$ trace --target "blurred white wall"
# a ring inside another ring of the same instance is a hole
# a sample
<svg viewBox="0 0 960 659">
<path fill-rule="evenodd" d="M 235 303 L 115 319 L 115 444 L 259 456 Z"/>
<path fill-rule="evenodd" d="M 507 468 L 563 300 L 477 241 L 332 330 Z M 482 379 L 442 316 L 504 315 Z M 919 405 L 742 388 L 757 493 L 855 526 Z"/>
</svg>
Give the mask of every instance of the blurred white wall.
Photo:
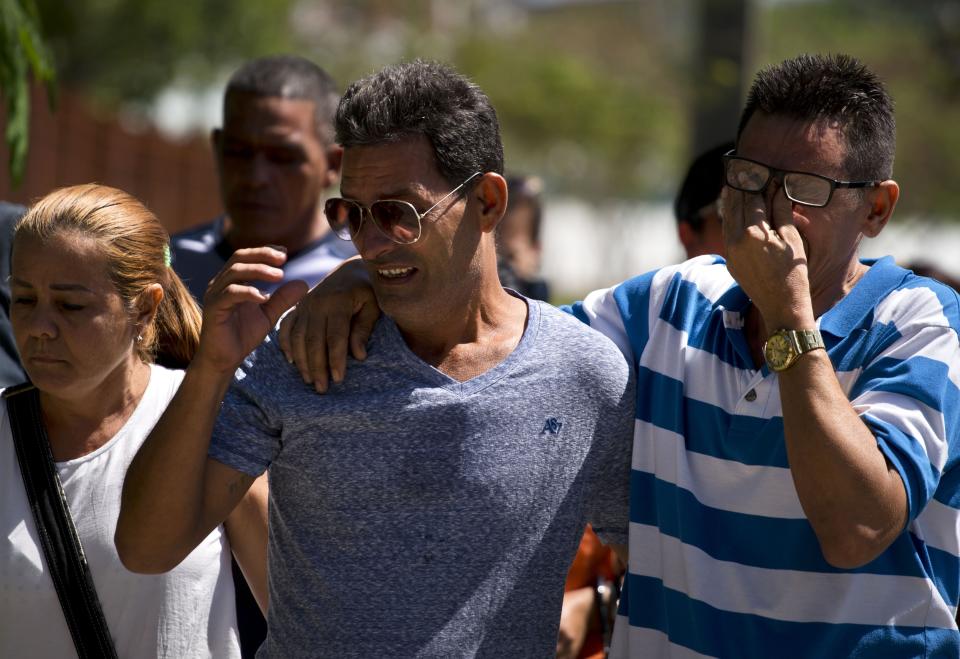
<svg viewBox="0 0 960 659">
<path fill-rule="evenodd" d="M 641 203 L 593 207 L 583 200 L 556 198 L 546 205 L 542 239 L 544 251 L 542 270 L 558 299 L 578 297 L 592 290 L 613 285 L 630 277 L 684 259 L 683 250 L 677 238 L 671 205 L 664 203 Z M 956 277 L 960 277 L 960 223 L 895 217 L 878 238 L 864 241 L 861 252 L 865 258 L 891 254 L 902 264 L 920 260 L 933 265 Z"/>
</svg>

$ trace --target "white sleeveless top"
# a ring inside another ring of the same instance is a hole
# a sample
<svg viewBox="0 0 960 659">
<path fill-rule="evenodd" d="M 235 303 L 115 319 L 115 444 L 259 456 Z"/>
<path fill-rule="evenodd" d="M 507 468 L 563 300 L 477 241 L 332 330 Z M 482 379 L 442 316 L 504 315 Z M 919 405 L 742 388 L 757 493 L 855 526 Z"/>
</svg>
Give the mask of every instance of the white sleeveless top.
<svg viewBox="0 0 960 659">
<path fill-rule="evenodd" d="M 145 395 L 120 431 L 100 449 L 76 459 L 56 464 L 115 646 L 121 658 L 162 657 L 173 659 L 201 657 L 240 657 L 229 546 L 219 526 L 175 569 L 163 575 L 140 575 L 129 572 L 120 562 L 114 544 L 123 481 L 128 465 L 178 388 L 184 373 L 153 365 Z M 30 512 L 13 443 L 6 406 L 0 402 L 0 657 L 68 657 L 77 655 L 38 541 L 34 520 Z"/>
</svg>

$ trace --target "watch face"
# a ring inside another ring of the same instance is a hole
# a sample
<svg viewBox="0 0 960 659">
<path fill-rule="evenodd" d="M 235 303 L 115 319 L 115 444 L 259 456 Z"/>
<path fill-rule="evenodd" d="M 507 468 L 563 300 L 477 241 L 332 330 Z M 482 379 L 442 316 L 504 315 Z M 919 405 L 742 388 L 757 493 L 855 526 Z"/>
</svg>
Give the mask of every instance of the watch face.
<svg viewBox="0 0 960 659">
<path fill-rule="evenodd" d="M 772 370 L 779 370 L 788 366 L 797 355 L 788 337 L 780 333 L 776 333 L 768 339 L 764 347 L 764 356 L 767 363 Z"/>
</svg>

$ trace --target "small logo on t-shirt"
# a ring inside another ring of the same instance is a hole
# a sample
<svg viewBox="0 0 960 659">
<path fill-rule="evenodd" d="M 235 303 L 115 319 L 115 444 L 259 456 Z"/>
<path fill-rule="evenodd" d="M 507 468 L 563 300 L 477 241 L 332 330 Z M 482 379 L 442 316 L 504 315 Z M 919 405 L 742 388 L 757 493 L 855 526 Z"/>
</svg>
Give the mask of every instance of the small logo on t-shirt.
<svg viewBox="0 0 960 659">
<path fill-rule="evenodd" d="M 547 434 L 556 435 L 560 432 L 563 424 L 562 419 L 551 417 L 546 419 L 542 430 L 541 435 Z"/>
</svg>

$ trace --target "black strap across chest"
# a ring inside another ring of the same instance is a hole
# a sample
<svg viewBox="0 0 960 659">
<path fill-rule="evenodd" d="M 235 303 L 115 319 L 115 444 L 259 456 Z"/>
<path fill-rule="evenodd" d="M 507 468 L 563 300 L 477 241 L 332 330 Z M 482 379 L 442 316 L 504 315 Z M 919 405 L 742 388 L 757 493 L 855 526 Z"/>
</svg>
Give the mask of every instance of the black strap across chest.
<svg viewBox="0 0 960 659">
<path fill-rule="evenodd" d="M 41 414 L 38 391 L 31 383 L 5 389 L 3 396 L 6 402 L 14 442 L 30 509 L 34 518 L 48 569 L 52 579 L 72 638 L 80 659 L 113 659 L 117 656 L 83 550 L 58 476 Z"/>
</svg>

